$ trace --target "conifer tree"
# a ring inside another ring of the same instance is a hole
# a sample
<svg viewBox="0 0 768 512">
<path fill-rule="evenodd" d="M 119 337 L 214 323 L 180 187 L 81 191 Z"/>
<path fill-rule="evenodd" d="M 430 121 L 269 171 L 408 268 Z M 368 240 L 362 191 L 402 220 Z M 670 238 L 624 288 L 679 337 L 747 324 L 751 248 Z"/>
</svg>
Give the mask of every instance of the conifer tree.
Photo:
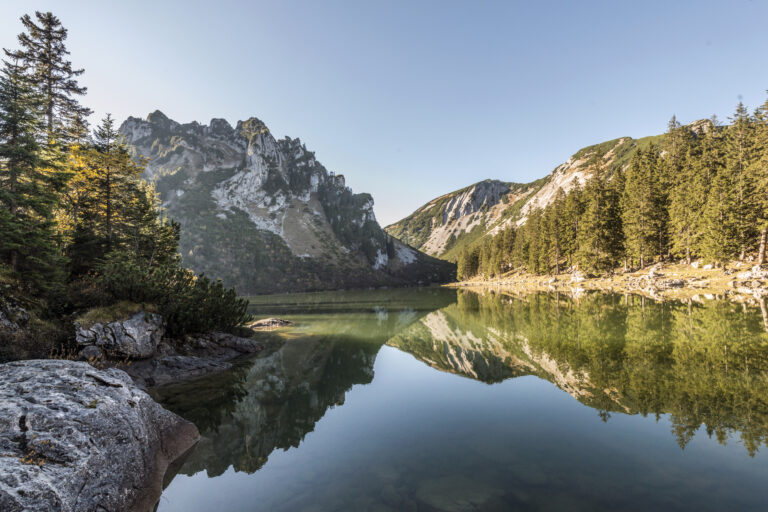
<svg viewBox="0 0 768 512">
<path fill-rule="evenodd" d="M 577 260 L 581 269 L 591 273 L 602 273 L 612 270 L 621 254 L 622 242 L 622 237 L 619 213 L 619 199 L 617 191 L 607 185 L 607 181 L 603 154 L 599 153 L 595 157 L 595 170 L 593 175 L 584 190 L 585 208 L 579 223 Z"/>
<path fill-rule="evenodd" d="M 38 144 L 40 125 L 38 116 L 40 99 L 18 63 L 5 62 L 0 79 L 0 234 L 0 257 L 27 282 L 39 290 L 52 291 L 62 284 L 61 261 L 58 250 L 53 213 L 57 200 L 57 192 L 61 187 L 61 175 L 48 170 L 44 152 Z"/>
<path fill-rule="evenodd" d="M 88 270 L 95 260 L 104 256 L 112 250 L 143 247 L 147 244 L 138 242 L 138 234 L 147 229 L 153 212 L 157 215 L 156 201 L 148 197 L 148 191 L 141 188 L 140 178 L 143 168 L 131 158 L 126 147 L 120 142 L 111 116 L 107 115 L 94 132 L 94 144 L 85 148 L 76 148 L 72 160 L 75 172 L 67 191 L 66 214 L 71 231 L 72 242 L 69 249 L 73 262 L 73 272 L 78 273 Z M 163 236 L 170 235 L 162 231 Z"/>
<path fill-rule="evenodd" d="M 669 228 L 671 248 L 675 254 L 685 256 L 686 263 L 690 264 L 694 253 L 700 246 L 702 227 L 702 218 L 712 180 L 716 174 L 719 158 L 713 159 L 713 153 L 719 151 L 715 146 L 720 143 L 716 140 L 718 129 L 714 120 L 705 125 L 705 132 L 688 145 L 685 160 L 685 165 L 680 168 L 676 177 L 672 182 L 669 198 Z"/>
<path fill-rule="evenodd" d="M 732 206 L 735 210 L 730 214 L 734 222 L 736 241 L 738 248 L 738 257 L 743 260 L 747 251 L 753 248 L 756 234 L 756 191 L 752 175 L 749 171 L 753 163 L 755 147 L 755 125 L 754 121 L 743 104 L 740 102 L 732 119 L 732 124 L 726 132 L 725 141 L 726 166 L 725 170 L 729 175 L 733 197 Z"/>
<path fill-rule="evenodd" d="M 660 254 L 664 251 L 660 246 L 660 237 L 665 228 L 664 215 L 664 199 L 661 193 L 657 155 L 655 148 L 651 146 L 647 151 L 638 150 L 632 158 L 624 175 L 624 188 L 622 196 L 622 222 L 625 239 L 625 249 L 630 260 L 637 259 L 642 269 L 654 254 Z"/>
<path fill-rule="evenodd" d="M 755 187 L 756 229 L 759 233 L 758 254 L 757 263 L 761 265 L 766 264 L 766 245 L 768 241 L 768 100 L 755 112 L 756 125 L 755 130 L 755 141 L 759 154 L 754 158 L 749 171 Z"/>
<path fill-rule="evenodd" d="M 22 16 L 21 21 L 26 31 L 17 36 L 22 49 L 14 51 L 4 50 L 8 56 L 17 59 L 28 71 L 30 77 L 42 99 L 42 108 L 44 112 L 47 142 L 69 143 L 86 133 L 86 119 L 91 111 L 80 104 L 76 98 L 85 94 L 87 89 L 77 83 L 77 79 L 85 70 L 75 69 L 67 58 L 69 52 L 66 47 L 67 29 L 63 27 L 59 19 L 50 12 L 42 13 L 36 10 L 34 21 L 30 15 Z"/>
<path fill-rule="evenodd" d="M 562 226 L 563 230 L 562 243 L 562 247 L 563 255 L 567 258 L 568 266 L 572 266 L 575 261 L 575 257 L 578 252 L 578 242 L 579 222 L 584 210 L 583 196 L 581 188 L 577 182 L 573 189 L 566 195 L 563 207 L 563 219 Z"/>
<path fill-rule="evenodd" d="M 704 209 L 703 222 L 703 229 L 701 245 L 701 253 L 707 259 L 719 264 L 724 264 L 730 259 L 738 255 L 739 248 L 738 237 L 738 220 L 734 217 L 737 208 L 734 200 L 735 196 L 733 192 L 735 184 L 731 181 L 731 174 L 727 172 L 720 172 L 714 177 L 708 196 L 707 203 Z"/>
</svg>

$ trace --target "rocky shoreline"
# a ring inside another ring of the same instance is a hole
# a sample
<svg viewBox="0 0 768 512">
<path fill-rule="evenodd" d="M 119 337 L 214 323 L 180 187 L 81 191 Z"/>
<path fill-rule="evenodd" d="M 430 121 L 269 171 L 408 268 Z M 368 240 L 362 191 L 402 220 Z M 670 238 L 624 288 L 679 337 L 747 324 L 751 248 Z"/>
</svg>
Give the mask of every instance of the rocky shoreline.
<svg viewBox="0 0 768 512">
<path fill-rule="evenodd" d="M 75 324 L 76 361 L 61 359 L 15 361 L 0 365 L 0 510 L 10 512 L 33 510 L 79 511 L 83 510 L 152 511 L 162 493 L 162 481 L 168 467 L 198 442 L 199 433 L 195 425 L 164 409 L 146 393 L 149 388 L 193 379 L 232 368 L 237 359 L 249 357 L 276 343 L 279 337 L 271 333 L 260 333 L 257 339 L 218 332 L 186 336 L 182 339 L 164 339 L 164 321 L 159 315 L 140 310 L 122 319 L 88 325 Z M 278 319 L 272 319 L 264 328 L 273 329 L 288 324 Z"/>
<path fill-rule="evenodd" d="M 199 432 L 193 424 L 164 409 L 134 383 L 126 373 L 116 369 L 99 370 L 84 362 L 57 360 L 31 360 L 0 364 L 0 510 L 7 512 L 34 510 L 86 511 L 99 510 L 152 510 L 162 491 L 162 478 L 169 464 L 193 446 L 199 438 Z"/>
<path fill-rule="evenodd" d="M 520 293 L 551 292 L 555 291 L 577 296 L 588 291 L 598 291 L 641 295 L 656 300 L 692 300 L 697 301 L 712 298 L 725 298 L 739 302 L 761 303 L 768 295 L 768 266 L 750 266 L 745 263 L 736 262 L 725 268 L 715 268 L 711 265 L 702 265 L 695 262 L 691 265 L 680 263 L 657 264 L 638 271 L 622 273 L 604 277 L 587 277 L 578 272 L 547 276 L 511 273 L 494 278 L 475 279 L 454 283 L 446 286 L 464 288 L 499 288 Z"/>
<path fill-rule="evenodd" d="M 200 377 L 213 373 L 230 369 L 232 360 L 261 352 L 272 340 L 266 335 L 261 335 L 259 340 L 218 332 L 185 336 L 182 340 L 162 338 L 165 331 L 162 316 L 140 310 L 127 318 L 84 326 L 75 321 L 75 338 L 78 349 L 78 357 L 100 367 L 114 367 L 124 370 L 142 389 Z"/>
</svg>

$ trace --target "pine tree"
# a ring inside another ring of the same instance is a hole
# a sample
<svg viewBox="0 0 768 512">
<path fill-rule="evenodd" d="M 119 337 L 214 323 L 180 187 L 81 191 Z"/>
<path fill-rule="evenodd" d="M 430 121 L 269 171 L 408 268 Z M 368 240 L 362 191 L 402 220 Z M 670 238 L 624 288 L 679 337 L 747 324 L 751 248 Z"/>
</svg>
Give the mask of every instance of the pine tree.
<svg viewBox="0 0 768 512">
<path fill-rule="evenodd" d="M 733 193 L 735 185 L 731 180 L 731 174 L 726 172 L 720 172 L 714 179 L 711 186 L 704 212 L 702 225 L 703 229 L 701 245 L 701 253 L 707 259 L 719 264 L 724 264 L 730 259 L 738 255 L 739 250 L 738 235 L 738 222 L 734 215 L 737 210 Z"/>
<path fill-rule="evenodd" d="M 598 153 L 595 158 L 595 170 L 593 175 L 584 190 L 585 208 L 579 223 L 577 260 L 581 269 L 591 273 L 602 273 L 610 271 L 616 264 L 621 254 L 623 236 L 621 229 L 618 191 L 608 185 L 605 170 L 604 155 Z"/>
<path fill-rule="evenodd" d="M 73 271 L 77 274 L 87 271 L 95 261 L 113 250 L 146 247 L 147 241 L 139 242 L 139 234 L 147 232 L 149 222 L 153 222 L 152 213 L 157 216 L 158 212 L 155 199 L 147 197 L 148 191 L 142 188 L 140 178 L 143 168 L 131 158 L 126 147 L 120 142 L 111 116 L 107 115 L 94 132 L 94 143 L 88 147 L 74 149 L 71 162 L 75 170 L 66 194 L 65 214 L 70 231 L 71 244 L 69 250 L 73 265 Z M 171 233 L 166 233 L 158 226 L 158 234 L 174 237 Z M 154 198 L 154 189 L 150 192 Z"/>
<path fill-rule="evenodd" d="M 552 203 L 545 208 L 543 219 L 543 228 L 547 241 L 546 269 L 553 268 L 556 275 L 560 273 L 560 261 L 562 253 L 563 238 L 564 232 L 564 216 L 565 194 L 561 188 L 558 190 Z"/>
<path fill-rule="evenodd" d="M 755 143 L 760 152 L 753 160 L 749 170 L 753 182 L 755 187 L 756 229 L 759 233 L 758 256 L 757 263 L 761 265 L 766 264 L 766 246 L 768 242 L 768 100 L 755 112 L 756 125 L 755 130 Z"/>
<path fill-rule="evenodd" d="M 720 143 L 716 140 L 718 128 L 713 119 L 707 126 L 706 131 L 688 145 L 684 166 L 680 168 L 673 182 L 669 197 L 669 228 L 671 248 L 675 254 L 685 256 L 686 262 L 690 264 L 693 256 L 700 246 L 702 227 L 702 218 L 712 180 L 717 173 L 719 158 L 713 160 L 713 152 L 720 150 L 715 147 Z"/>
<path fill-rule="evenodd" d="M 562 242 L 562 249 L 563 255 L 567 258 L 568 266 L 573 266 L 578 249 L 578 242 L 579 222 L 584 210 L 583 194 L 580 186 L 577 182 L 575 187 L 566 195 L 563 207 L 563 218 L 562 227 L 563 231 Z"/>
<path fill-rule="evenodd" d="M 57 201 L 57 192 L 61 187 L 61 174 L 48 169 L 45 153 L 38 144 L 40 125 L 38 116 L 40 99 L 17 63 L 4 62 L 0 83 L 0 234 L 0 255 L 5 262 L 26 281 L 38 290 L 53 291 L 62 284 L 63 279 L 53 216 L 53 210 Z"/>
<path fill-rule="evenodd" d="M 82 137 L 86 131 L 86 119 L 91 110 L 79 104 L 76 98 L 85 94 L 87 89 L 78 84 L 77 77 L 83 74 L 84 69 L 73 69 L 71 62 L 67 58 L 69 52 L 66 47 L 67 29 L 63 27 L 59 19 L 50 12 L 43 13 L 36 11 L 34 21 L 30 15 L 22 16 L 21 21 L 26 31 L 17 37 L 22 49 L 14 51 L 5 50 L 6 55 L 18 60 L 30 72 L 30 77 L 41 97 L 45 120 L 46 133 L 48 142 L 70 143 L 76 138 Z"/>
<path fill-rule="evenodd" d="M 656 149 L 652 146 L 646 151 L 638 150 L 632 158 L 624 175 L 624 189 L 622 193 L 622 222 L 625 239 L 625 248 L 630 261 L 637 258 L 641 269 L 649 261 L 654 254 L 663 255 L 663 247 L 660 240 L 665 229 L 665 211 L 664 199 L 661 193 L 657 154 Z"/>
<path fill-rule="evenodd" d="M 737 243 L 739 250 L 738 258 L 743 260 L 747 252 L 753 248 L 756 240 L 756 226 L 757 222 L 756 213 L 756 191 L 752 174 L 748 171 L 753 164 L 755 149 L 755 125 L 754 121 L 743 104 L 740 102 L 732 119 L 732 124 L 727 130 L 725 140 L 726 146 L 726 170 L 731 176 L 731 181 L 734 187 L 734 206 L 736 210 L 733 214 L 736 228 Z"/>
</svg>

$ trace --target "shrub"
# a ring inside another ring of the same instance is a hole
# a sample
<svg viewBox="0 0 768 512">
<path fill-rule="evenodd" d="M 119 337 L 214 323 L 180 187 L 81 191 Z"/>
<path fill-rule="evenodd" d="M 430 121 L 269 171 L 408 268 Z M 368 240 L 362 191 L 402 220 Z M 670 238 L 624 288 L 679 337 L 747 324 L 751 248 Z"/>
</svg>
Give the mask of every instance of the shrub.
<svg viewBox="0 0 768 512">
<path fill-rule="evenodd" d="M 154 304 L 166 322 L 166 331 L 169 336 L 181 336 L 188 333 L 210 332 L 216 330 L 230 331 L 242 324 L 248 319 L 247 311 L 248 301 L 238 297 L 234 290 L 225 288 L 220 280 L 212 281 L 203 275 L 197 276 L 191 271 L 172 264 L 153 266 L 137 263 L 119 255 L 107 257 L 97 268 L 98 274 L 93 278 L 97 289 L 115 301 L 130 301 L 136 303 Z"/>
</svg>

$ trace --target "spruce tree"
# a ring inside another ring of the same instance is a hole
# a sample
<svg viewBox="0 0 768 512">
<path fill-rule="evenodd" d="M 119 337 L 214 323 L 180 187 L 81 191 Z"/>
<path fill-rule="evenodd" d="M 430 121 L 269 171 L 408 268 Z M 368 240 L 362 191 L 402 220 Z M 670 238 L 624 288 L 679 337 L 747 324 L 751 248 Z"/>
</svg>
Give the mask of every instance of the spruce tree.
<svg viewBox="0 0 768 512">
<path fill-rule="evenodd" d="M 621 254 L 623 236 L 621 230 L 618 190 L 608 185 L 603 154 L 599 152 L 595 157 L 595 170 L 584 191 L 585 208 L 579 223 L 577 260 L 581 269 L 589 273 L 599 274 L 610 271 L 616 264 Z"/>
<path fill-rule="evenodd" d="M 63 27 L 59 19 L 50 12 L 42 13 L 36 10 L 34 21 L 30 15 L 21 16 L 21 21 L 26 31 L 17 36 L 22 49 L 12 51 L 4 50 L 9 57 L 17 59 L 28 71 L 30 77 L 42 99 L 42 108 L 44 113 L 47 141 L 67 144 L 83 136 L 86 131 L 86 119 L 91 111 L 80 104 L 76 98 L 85 94 L 88 89 L 78 84 L 77 77 L 83 74 L 84 69 L 74 69 L 71 62 L 67 59 L 69 52 L 66 47 L 67 29 Z"/>
<path fill-rule="evenodd" d="M 562 250 L 563 254 L 567 259 L 568 267 L 573 266 L 578 249 L 578 242 L 579 222 L 584 210 L 584 206 L 582 190 L 577 181 L 577 183 L 566 196 L 563 206 L 563 216 L 562 227 L 563 231 L 562 238 Z"/>
<path fill-rule="evenodd" d="M 756 229 L 759 233 L 758 254 L 757 263 L 761 265 L 766 264 L 766 246 L 768 242 L 768 99 L 755 113 L 755 142 L 759 152 L 753 160 L 749 170 L 750 175 L 755 187 Z"/>
<path fill-rule="evenodd" d="M 731 180 L 731 173 L 719 172 L 713 181 L 708 196 L 707 203 L 704 209 L 702 226 L 703 230 L 701 244 L 701 253 L 705 258 L 718 264 L 724 264 L 739 253 L 738 221 L 735 217 L 736 208 L 734 191 L 735 185 Z"/>
<path fill-rule="evenodd" d="M 651 259 L 654 254 L 663 254 L 663 247 L 660 242 L 665 228 L 665 201 L 661 193 L 660 172 L 656 150 L 652 145 L 647 151 L 638 150 L 632 158 L 624 175 L 624 187 L 622 195 L 622 222 L 625 241 L 625 247 L 629 261 L 637 260 L 641 269 Z"/>
<path fill-rule="evenodd" d="M 111 116 L 107 115 L 94 132 L 92 145 L 85 148 L 76 148 L 72 160 L 75 171 L 67 190 L 66 212 L 72 241 L 69 250 L 73 265 L 72 271 L 77 274 L 85 272 L 90 269 L 95 261 L 113 250 L 145 247 L 148 241 L 139 242 L 141 232 L 147 233 L 148 222 L 154 222 L 151 214 L 157 215 L 156 201 L 146 195 L 150 192 L 142 188 L 140 178 L 143 168 L 131 158 L 126 147 L 120 141 Z M 157 232 L 163 236 L 174 236 L 161 230 Z"/>
<path fill-rule="evenodd" d="M 39 116 L 40 98 L 18 63 L 4 62 L 4 67 L 0 76 L 0 234 L 0 255 L 5 262 L 28 283 L 38 290 L 55 291 L 63 281 L 53 213 L 58 197 L 56 191 L 61 188 L 61 175 L 48 167 L 44 152 L 37 141 L 40 130 Z"/>
<path fill-rule="evenodd" d="M 756 189 L 750 169 L 755 155 L 755 125 L 754 121 L 743 104 L 740 102 L 732 119 L 732 125 L 727 129 L 725 139 L 726 165 L 725 172 L 729 174 L 729 178 L 732 188 L 733 199 L 731 204 L 734 210 L 731 214 L 734 224 L 736 239 L 735 243 L 738 247 L 738 257 L 743 260 L 746 253 L 753 248 L 756 240 L 757 208 L 757 202 Z"/>
<path fill-rule="evenodd" d="M 705 133 L 701 134 L 688 145 L 685 160 L 685 165 L 681 167 L 672 182 L 669 197 L 669 228 L 671 248 L 676 255 L 683 255 L 689 265 L 695 252 L 697 252 L 700 245 L 702 226 L 702 218 L 712 180 L 718 170 L 713 164 L 712 153 L 715 149 L 713 145 L 719 142 L 715 139 L 717 127 L 714 122 L 710 121 L 706 126 Z"/>
</svg>

